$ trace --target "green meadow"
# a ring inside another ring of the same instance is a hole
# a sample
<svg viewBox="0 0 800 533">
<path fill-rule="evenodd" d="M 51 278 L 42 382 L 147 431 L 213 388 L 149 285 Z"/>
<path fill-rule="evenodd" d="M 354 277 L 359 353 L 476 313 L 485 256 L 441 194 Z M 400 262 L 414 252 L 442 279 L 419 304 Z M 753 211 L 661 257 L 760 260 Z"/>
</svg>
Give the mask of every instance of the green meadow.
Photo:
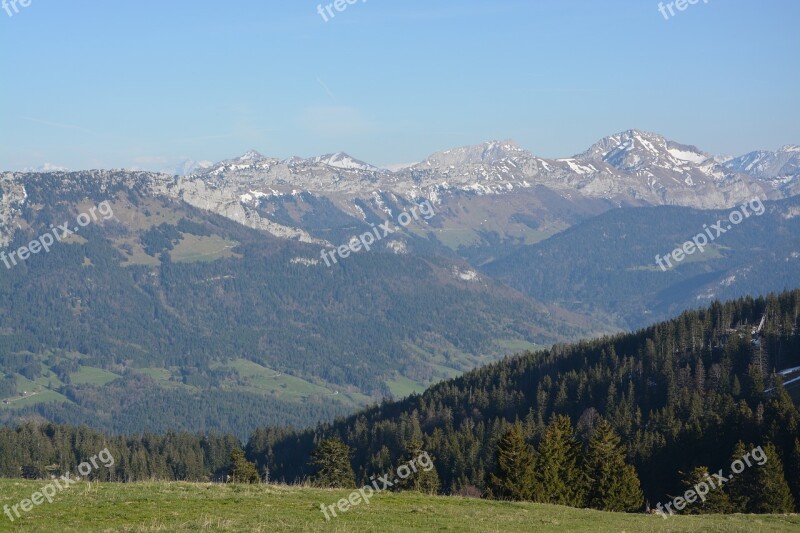
<svg viewBox="0 0 800 533">
<path fill-rule="evenodd" d="M 761 532 L 800 531 L 800 515 L 731 515 L 677 516 L 666 519 L 653 515 L 611 513 L 540 504 L 503 502 L 457 497 L 431 497 L 416 493 L 379 493 L 327 522 L 320 510 L 321 503 L 334 504 L 349 495 L 350 491 L 269 485 L 224 485 L 205 483 L 159 482 L 120 484 L 82 482 L 55 496 L 53 503 L 44 502 L 12 523 L 5 515 L 0 516 L 0 531 L 51 532 L 171 532 L 194 531 L 267 532 L 404 532 L 421 531 L 496 532 L 568 531 L 573 532 Z M 14 505 L 38 491 L 46 481 L 0 480 L 0 505 Z"/>
</svg>

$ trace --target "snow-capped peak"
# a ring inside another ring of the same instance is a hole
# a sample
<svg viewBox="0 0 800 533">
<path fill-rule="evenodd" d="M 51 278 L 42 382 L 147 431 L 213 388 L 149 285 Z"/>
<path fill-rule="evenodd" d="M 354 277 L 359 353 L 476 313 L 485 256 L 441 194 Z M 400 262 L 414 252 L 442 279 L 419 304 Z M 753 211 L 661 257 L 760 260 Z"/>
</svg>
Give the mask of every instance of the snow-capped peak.
<svg viewBox="0 0 800 533">
<path fill-rule="evenodd" d="M 777 151 L 755 151 L 730 160 L 725 165 L 736 171 L 749 174 L 763 180 L 769 180 L 800 177 L 800 145 L 786 145 Z"/>
<path fill-rule="evenodd" d="M 614 167 L 628 172 L 640 170 L 647 167 L 653 167 L 677 171 L 689 164 L 700 165 L 713 157 L 693 146 L 679 144 L 671 141 L 660 135 L 635 129 L 631 129 L 602 139 L 593 145 L 590 149 L 575 158 L 581 160 L 598 161 L 602 160 Z"/>
<path fill-rule="evenodd" d="M 522 157 L 533 157 L 528 151 L 521 147 L 512 140 L 491 141 L 476 145 L 466 146 L 434 153 L 416 167 L 424 168 L 458 167 L 463 165 L 492 164 L 501 161 L 511 160 Z"/>
<path fill-rule="evenodd" d="M 315 157 L 311 161 L 317 164 L 321 164 L 345 170 L 355 170 L 372 171 L 377 170 L 377 168 L 362 161 L 355 159 L 343 152 L 336 152 L 338 153 L 324 155 Z"/>
<path fill-rule="evenodd" d="M 249 161 L 256 161 L 266 159 L 262 154 L 255 150 L 251 150 L 236 159 L 243 162 Z"/>
</svg>

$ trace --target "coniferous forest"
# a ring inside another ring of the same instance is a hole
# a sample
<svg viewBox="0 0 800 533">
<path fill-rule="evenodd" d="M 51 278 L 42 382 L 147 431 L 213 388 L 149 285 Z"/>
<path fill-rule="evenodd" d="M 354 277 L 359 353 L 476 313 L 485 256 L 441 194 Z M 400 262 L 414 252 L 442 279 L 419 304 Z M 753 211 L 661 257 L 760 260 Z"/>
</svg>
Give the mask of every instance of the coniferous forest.
<svg viewBox="0 0 800 533">
<path fill-rule="evenodd" d="M 763 466 L 754 466 L 700 504 L 687 507 L 686 512 L 791 512 L 800 502 L 800 417 L 795 367 L 800 366 L 800 289 L 759 299 L 747 298 L 713 305 L 639 331 L 515 356 L 433 386 L 423 394 L 376 405 L 357 414 L 308 430 L 274 427 L 257 429 L 244 444 L 232 436 L 176 433 L 111 436 L 87 429 L 32 422 L 17 427 L 0 429 L 0 477 L 43 478 L 69 469 L 106 446 L 116 458 L 115 467 L 92 474 L 106 480 L 124 482 L 149 479 L 229 481 L 232 472 L 245 472 L 252 481 L 251 462 L 263 482 L 307 482 L 349 486 L 392 470 L 409 456 L 409 450 L 428 452 L 434 461 L 436 479 L 411 483 L 412 487 L 449 494 L 545 502 L 620 511 L 638 511 L 675 497 L 710 472 L 728 471 L 731 463 L 758 445 L 768 458 Z"/>
</svg>

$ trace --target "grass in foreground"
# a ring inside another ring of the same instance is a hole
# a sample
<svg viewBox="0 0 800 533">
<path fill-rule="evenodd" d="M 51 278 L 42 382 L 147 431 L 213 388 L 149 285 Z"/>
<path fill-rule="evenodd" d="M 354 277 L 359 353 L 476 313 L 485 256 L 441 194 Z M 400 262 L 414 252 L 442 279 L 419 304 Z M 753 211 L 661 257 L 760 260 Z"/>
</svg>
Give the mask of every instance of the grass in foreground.
<svg viewBox="0 0 800 533">
<path fill-rule="evenodd" d="M 83 532 L 106 531 L 136 532 L 209 531 L 288 532 L 302 531 L 351 532 L 451 531 L 458 532 L 602 531 L 615 532 L 695 532 L 700 531 L 749 532 L 800 531 L 800 515 L 735 515 L 679 516 L 665 519 L 652 515 L 617 514 L 540 504 L 500 502 L 452 497 L 429 497 L 413 493 L 381 493 L 327 523 L 320 510 L 320 503 L 332 504 L 348 495 L 348 491 L 279 486 L 244 486 L 191 483 L 90 484 L 82 482 L 57 495 L 52 503 L 44 502 L 13 523 L 4 515 L 0 515 L 0 531 L 36 531 Z M 41 488 L 46 483 L 15 480 L 0 480 L 0 506 L 16 504 Z"/>
</svg>

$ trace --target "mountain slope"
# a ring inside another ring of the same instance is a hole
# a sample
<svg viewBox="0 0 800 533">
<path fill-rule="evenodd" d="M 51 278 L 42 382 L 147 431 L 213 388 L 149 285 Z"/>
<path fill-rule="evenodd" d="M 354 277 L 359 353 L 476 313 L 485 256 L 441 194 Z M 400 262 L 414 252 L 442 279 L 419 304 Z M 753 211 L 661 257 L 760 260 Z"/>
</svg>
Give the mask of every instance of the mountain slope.
<svg viewBox="0 0 800 533">
<path fill-rule="evenodd" d="M 98 202 L 109 201 L 114 216 L 82 229 L 79 235 L 0 274 L 0 372 L 15 380 L 14 391 L 37 393 L 5 407 L 7 418 L 38 414 L 52 420 L 91 425 L 115 431 L 163 430 L 170 427 L 247 432 L 303 405 L 282 420 L 296 426 L 316 422 L 386 396 L 403 395 L 503 355 L 513 346 L 544 345 L 572 338 L 598 326 L 553 307 L 544 306 L 475 272 L 457 258 L 430 254 L 397 253 L 392 245 L 402 238 L 425 249 L 424 233 L 400 232 L 368 253 L 355 254 L 329 269 L 320 258 L 321 245 L 281 239 L 167 197 L 152 197 L 153 175 L 96 173 L 26 175 L 24 201 L 16 205 L 18 228 L 9 247 L 14 251 L 45 231 L 48 224 L 69 221 Z"/>
<path fill-rule="evenodd" d="M 766 203 L 762 216 L 753 215 L 743 221 L 715 239 L 700 253 L 695 253 L 665 272 L 657 264 L 655 258 L 665 256 L 720 220 L 727 221 L 731 211 L 700 211 L 679 207 L 664 207 L 614 210 L 580 224 L 543 242 L 520 248 L 509 256 L 484 266 L 483 272 L 542 301 L 560 305 L 577 312 L 604 312 L 617 317 L 621 328 L 635 328 L 717 298 L 731 298 L 749 294 L 755 295 L 800 286 L 800 196 L 791 199 Z"/>
<path fill-rule="evenodd" d="M 736 158 L 731 159 L 725 162 L 726 166 L 738 172 L 746 173 L 769 183 L 774 187 L 782 190 L 787 194 L 800 194 L 800 146 L 788 145 L 777 151 L 755 151 Z"/>
<path fill-rule="evenodd" d="M 785 464 L 790 464 L 795 439 L 800 435 L 800 412 L 782 388 L 771 392 L 774 372 L 800 364 L 800 289 L 759 299 L 746 298 L 682 314 L 678 318 L 634 332 L 512 357 L 432 387 L 422 394 L 397 402 L 387 402 L 315 430 L 290 433 L 268 429 L 259 430 L 251 437 L 247 450 L 278 479 L 301 480 L 308 474 L 307 459 L 317 441 L 335 435 L 354 448 L 354 467 L 359 478 L 386 471 L 401 458 L 408 441 L 421 439 L 434 460 L 445 490 L 475 493 L 485 489 L 487 476 L 495 466 L 496 442 L 512 422 L 519 421 L 529 442 L 539 444 L 553 415 L 568 415 L 584 443 L 602 417 L 611 422 L 636 467 L 647 499 L 654 505 L 684 491 L 681 473 L 701 465 L 714 472 L 728 468 L 735 443 L 775 443 Z"/>
<path fill-rule="evenodd" d="M 601 140 L 575 159 L 586 165 L 606 163 L 616 171 L 610 179 L 618 189 L 624 183 L 631 195 L 642 199 L 653 205 L 680 205 L 701 208 L 714 208 L 727 207 L 755 196 L 763 198 L 775 198 L 774 193 L 750 176 L 736 173 L 730 169 L 717 163 L 710 155 L 694 147 L 676 143 L 656 134 L 633 130 L 629 130 Z"/>
</svg>

